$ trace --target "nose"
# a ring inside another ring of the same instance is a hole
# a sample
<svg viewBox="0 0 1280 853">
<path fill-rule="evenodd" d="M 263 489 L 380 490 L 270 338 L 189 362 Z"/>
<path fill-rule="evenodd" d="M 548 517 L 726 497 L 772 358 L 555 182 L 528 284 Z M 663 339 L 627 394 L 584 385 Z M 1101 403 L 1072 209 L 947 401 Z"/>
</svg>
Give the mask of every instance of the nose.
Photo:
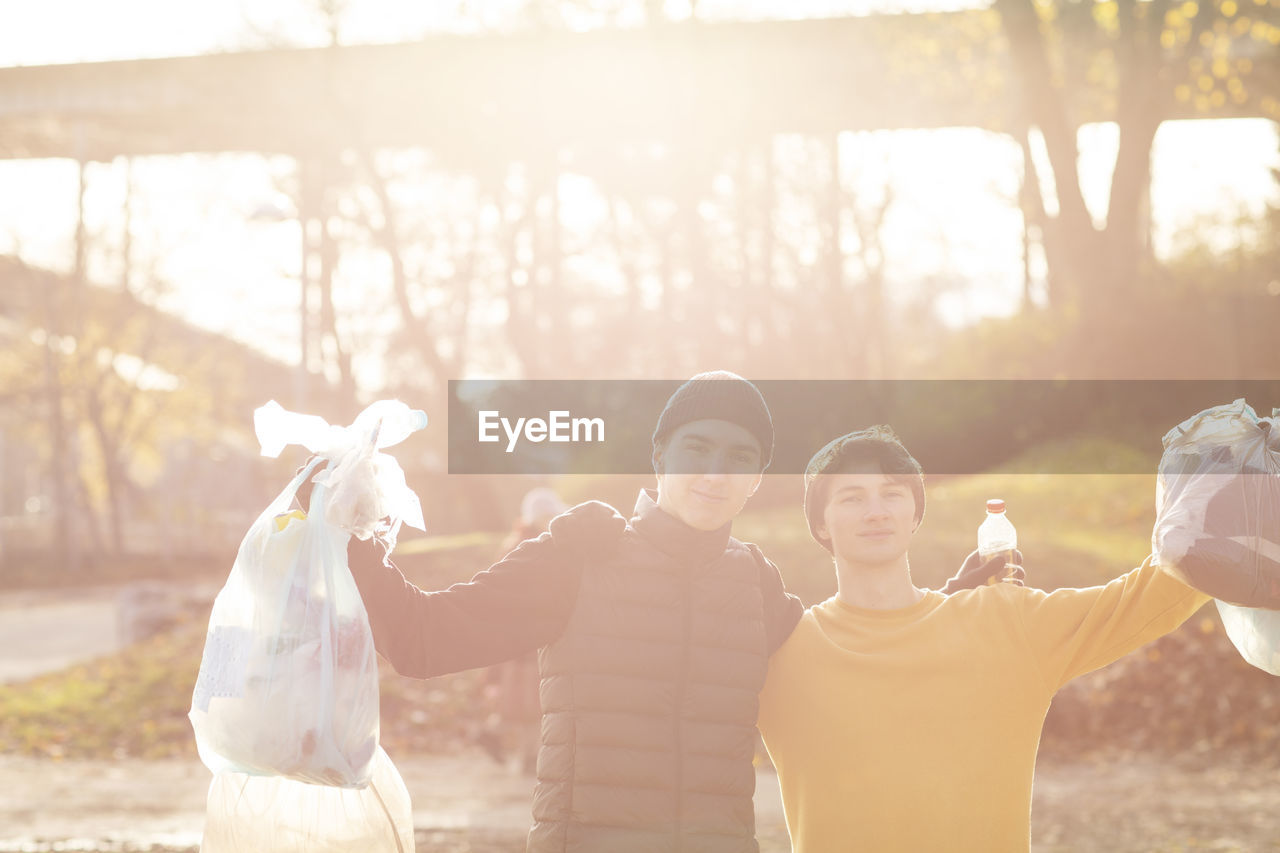
<svg viewBox="0 0 1280 853">
<path fill-rule="evenodd" d="M 708 478 L 721 478 L 727 475 L 730 471 L 728 456 L 725 452 L 712 453 L 704 473 Z"/>
<path fill-rule="evenodd" d="M 890 515 L 889 509 L 886 502 L 877 497 L 873 497 L 866 503 L 865 516 L 870 519 L 879 519 L 887 517 Z"/>
</svg>

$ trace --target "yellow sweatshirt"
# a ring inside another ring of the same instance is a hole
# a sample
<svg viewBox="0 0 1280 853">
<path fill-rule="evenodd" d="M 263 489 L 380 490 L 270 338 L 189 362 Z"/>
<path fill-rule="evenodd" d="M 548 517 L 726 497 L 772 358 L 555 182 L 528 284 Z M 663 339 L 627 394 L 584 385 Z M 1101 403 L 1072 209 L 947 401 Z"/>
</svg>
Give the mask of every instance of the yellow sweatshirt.
<svg viewBox="0 0 1280 853">
<path fill-rule="evenodd" d="M 795 853 L 880 853 L 930 851 L 1029 851 L 1032 778 L 1041 729 L 1052 695 L 1070 679 L 1098 668 L 1176 628 L 1209 599 L 1154 567 L 1149 558 L 1142 566 L 1102 586 L 1051 592 L 1000 583 L 947 596 L 930 590 L 921 601 L 903 610 L 879 611 L 853 607 L 833 597 L 807 611 L 789 639 L 771 658 L 767 681 L 760 698 L 759 727 L 779 775 L 786 818 Z"/>
</svg>

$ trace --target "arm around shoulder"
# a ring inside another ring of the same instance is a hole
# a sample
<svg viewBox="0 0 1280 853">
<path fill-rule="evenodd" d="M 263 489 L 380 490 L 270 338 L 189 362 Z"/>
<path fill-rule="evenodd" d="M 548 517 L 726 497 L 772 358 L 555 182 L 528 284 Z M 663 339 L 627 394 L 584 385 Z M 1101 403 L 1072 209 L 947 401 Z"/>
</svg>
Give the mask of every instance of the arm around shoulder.
<svg viewBox="0 0 1280 853">
<path fill-rule="evenodd" d="M 756 545 L 747 543 L 760 568 L 760 587 L 763 605 L 767 645 L 767 653 L 771 655 L 784 643 L 794 630 L 804 612 L 804 605 L 798 597 L 786 591 L 779 569 Z"/>
</svg>

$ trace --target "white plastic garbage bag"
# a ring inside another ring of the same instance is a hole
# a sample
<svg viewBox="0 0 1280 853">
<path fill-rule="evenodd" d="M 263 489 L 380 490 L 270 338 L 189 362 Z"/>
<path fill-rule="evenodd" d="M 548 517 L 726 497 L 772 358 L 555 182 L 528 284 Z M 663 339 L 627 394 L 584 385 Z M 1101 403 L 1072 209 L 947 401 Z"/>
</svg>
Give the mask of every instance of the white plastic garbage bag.
<svg viewBox="0 0 1280 853">
<path fill-rule="evenodd" d="M 254 416 L 255 430 L 265 456 L 276 457 L 287 444 L 300 444 L 331 464 L 315 478 L 315 483 L 330 486 L 331 494 L 326 503 L 325 521 L 363 540 L 375 536 L 392 548 L 401 522 L 421 530 L 424 526 L 418 497 L 406 484 L 403 472 L 394 458 L 377 451 L 401 442 L 413 432 L 426 427 L 426 414 L 395 400 L 383 400 L 371 404 L 346 428 L 331 426 L 317 416 L 291 413 L 272 401 L 256 410 Z"/>
<path fill-rule="evenodd" d="M 369 784 L 359 789 L 312 785 L 279 777 L 253 776 L 229 771 L 217 774 L 210 785 L 201 853 L 393 853 L 414 853 L 414 844 L 411 802 L 403 781 L 385 752 L 379 746 L 374 753 Z"/>
<path fill-rule="evenodd" d="M 1240 607 L 1217 600 L 1216 605 L 1229 638 L 1247 662 L 1274 675 L 1280 676 L 1280 610 Z"/>
<path fill-rule="evenodd" d="M 243 540 L 228 580 L 215 600 L 190 715 L 201 759 L 215 774 L 230 771 L 350 788 L 367 785 L 377 745 L 379 710 L 376 655 L 365 609 L 347 565 L 346 548 L 350 534 L 393 541 L 401 519 L 422 527 L 420 507 L 393 458 L 376 451 L 404 438 L 411 430 L 386 427 L 421 427 L 426 418 L 394 400 L 372 405 L 350 428 L 334 428 L 315 417 L 290 414 L 272 402 L 254 414 L 264 454 L 278 453 L 286 443 L 300 442 L 317 454 L 259 516 Z M 323 464 L 306 513 L 289 509 L 299 486 Z"/>
<path fill-rule="evenodd" d="M 1216 598 L 1240 606 L 1280 608 L 1280 418 L 1259 418 L 1242 398 L 1229 405 L 1210 408 L 1183 422 L 1165 435 L 1157 488 L 1157 518 L 1153 533 L 1153 551 L 1160 564 L 1192 586 Z"/>
<path fill-rule="evenodd" d="M 1165 435 L 1157 485 L 1157 517 L 1152 539 L 1153 553 L 1161 566 L 1193 587 L 1215 597 L 1229 637 L 1248 662 L 1277 675 L 1280 670 L 1280 408 L 1268 418 L 1259 418 L 1242 398 L 1231 404 L 1210 408 L 1186 420 Z"/>
</svg>

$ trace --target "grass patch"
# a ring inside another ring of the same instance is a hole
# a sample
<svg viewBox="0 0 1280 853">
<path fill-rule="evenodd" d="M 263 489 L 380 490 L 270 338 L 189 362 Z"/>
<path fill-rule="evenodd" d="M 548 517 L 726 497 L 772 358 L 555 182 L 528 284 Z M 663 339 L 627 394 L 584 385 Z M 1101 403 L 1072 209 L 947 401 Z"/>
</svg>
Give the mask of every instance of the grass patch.
<svg viewBox="0 0 1280 853">
<path fill-rule="evenodd" d="M 197 758 L 194 736 L 187 716 L 204 646 L 210 610 L 188 614 L 174 629 L 129 646 L 118 653 L 19 683 L 0 687 L 0 751 L 54 759 Z M 485 688 L 483 673 L 471 672 L 423 682 L 401 677 L 380 659 L 383 743 L 391 747 L 446 751 L 468 741 L 465 735 Z M 408 577 L 427 588 L 440 588 L 472 576 L 492 562 L 495 538 L 491 533 L 452 537 L 432 537 L 428 549 L 413 549 L 400 561 Z"/>
<path fill-rule="evenodd" d="M 207 626 L 207 612 L 202 618 L 192 617 L 173 630 L 130 646 L 118 653 L 0 690 L 0 751 L 54 758 L 98 758 L 195 756 L 194 740 L 187 717 Z"/>
</svg>

